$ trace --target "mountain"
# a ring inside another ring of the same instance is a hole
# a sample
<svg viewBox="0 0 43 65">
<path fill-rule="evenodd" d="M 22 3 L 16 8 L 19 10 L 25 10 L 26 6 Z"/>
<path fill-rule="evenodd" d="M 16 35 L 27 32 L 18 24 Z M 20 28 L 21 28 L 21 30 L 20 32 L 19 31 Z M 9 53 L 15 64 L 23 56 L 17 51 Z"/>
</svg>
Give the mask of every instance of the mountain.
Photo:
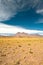
<svg viewBox="0 0 43 65">
<path fill-rule="evenodd" d="M 42 36 L 38 34 L 30 34 L 22 32 L 23 33 L 19 32 L 15 34 L 15 37 L 42 37 L 43 35 Z"/>
<path fill-rule="evenodd" d="M 28 34 L 23 32 L 21 33 L 19 32 L 14 35 L 17 37 L 27 37 L 28 35 Z"/>
<path fill-rule="evenodd" d="M 0 37 L 19 37 L 21 38 L 26 37 L 30 38 L 34 37 L 32 38 L 37 37 L 43 37 L 43 35 L 37 34 L 30 34 L 23 32 L 18 32 L 15 34 L 9 34 L 3 33 L 5 34 L 0 34 Z"/>
</svg>

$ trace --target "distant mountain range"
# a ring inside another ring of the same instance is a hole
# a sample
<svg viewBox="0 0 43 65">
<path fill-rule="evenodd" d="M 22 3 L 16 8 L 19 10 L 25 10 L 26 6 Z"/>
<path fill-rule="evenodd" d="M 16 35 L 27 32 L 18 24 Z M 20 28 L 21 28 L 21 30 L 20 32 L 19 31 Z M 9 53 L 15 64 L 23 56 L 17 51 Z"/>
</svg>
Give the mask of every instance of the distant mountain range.
<svg viewBox="0 0 43 65">
<path fill-rule="evenodd" d="M 32 37 L 36 36 L 34 37 L 42 36 L 43 36 L 43 35 L 35 34 L 30 34 L 22 32 L 22 33 L 19 32 L 14 35 L 17 37 Z"/>
<path fill-rule="evenodd" d="M 30 34 L 22 32 L 23 33 L 19 32 L 15 34 L 9 34 L 3 33 L 5 34 L 0 34 L 0 36 L 9 36 L 20 37 L 43 37 L 43 35 L 35 34 Z"/>
</svg>

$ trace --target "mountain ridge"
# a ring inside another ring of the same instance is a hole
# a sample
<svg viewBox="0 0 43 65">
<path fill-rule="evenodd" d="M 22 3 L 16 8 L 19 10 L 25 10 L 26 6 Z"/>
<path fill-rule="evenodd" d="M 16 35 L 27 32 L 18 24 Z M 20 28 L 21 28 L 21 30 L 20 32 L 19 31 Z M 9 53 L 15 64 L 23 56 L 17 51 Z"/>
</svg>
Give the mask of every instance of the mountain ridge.
<svg viewBox="0 0 43 65">
<path fill-rule="evenodd" d="M 6 36 L 11 37 L 43 37 L 43 35 L 37 34 L 33 33 L 35 34 L 30 34 L 23 32 L 18 32 L 15 34 L 9 34 L 3 33 L 5 34 L 0 34 L 0 38 L 2 35 L 2 37 L 4 36 L 8 37 Z"/>
</svg>

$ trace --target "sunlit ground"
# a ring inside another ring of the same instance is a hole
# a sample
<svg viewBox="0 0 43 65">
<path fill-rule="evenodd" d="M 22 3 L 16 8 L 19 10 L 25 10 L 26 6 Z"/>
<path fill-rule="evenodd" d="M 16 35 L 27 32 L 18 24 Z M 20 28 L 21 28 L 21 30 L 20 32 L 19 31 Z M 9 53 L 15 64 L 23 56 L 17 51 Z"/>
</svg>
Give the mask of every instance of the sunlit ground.
<svg viewBox="0 0 43 65">
<path fill-rule="evenodd" d="M 35 37 L 20 37 L 22 38 L 18 37 L 0 37 L 0 65 L 43 65 L 43 37 L 39 37 L 35 36 L 37 37 L 33 36 Z"/>
</svg>

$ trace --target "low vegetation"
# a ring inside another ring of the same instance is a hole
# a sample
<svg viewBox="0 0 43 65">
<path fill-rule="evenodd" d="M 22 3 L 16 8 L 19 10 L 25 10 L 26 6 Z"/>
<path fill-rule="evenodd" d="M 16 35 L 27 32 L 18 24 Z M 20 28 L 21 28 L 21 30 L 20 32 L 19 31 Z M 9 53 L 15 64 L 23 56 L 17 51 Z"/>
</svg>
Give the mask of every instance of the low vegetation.
<svg viewBox="0 0 43 65">
<path fill-rule="evenodd" d="M 43 65 L 43 37 L 37 37 L 33 36 L 35 37 L 0 37 L 0 65 Z"/>
</svg>

